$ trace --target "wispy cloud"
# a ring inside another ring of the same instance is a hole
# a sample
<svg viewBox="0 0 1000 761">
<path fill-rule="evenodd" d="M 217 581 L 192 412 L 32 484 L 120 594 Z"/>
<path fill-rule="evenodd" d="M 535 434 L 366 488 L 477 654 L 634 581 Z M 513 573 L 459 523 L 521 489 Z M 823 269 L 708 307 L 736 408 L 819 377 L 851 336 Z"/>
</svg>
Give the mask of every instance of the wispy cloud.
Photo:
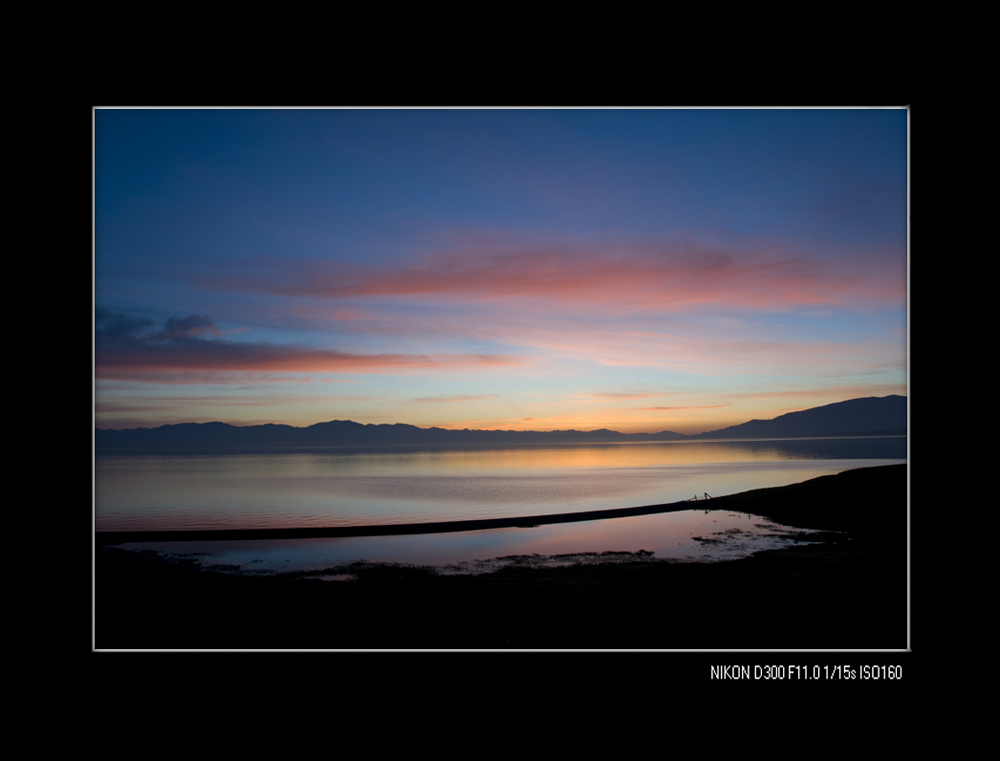
<svg viewBox="0 0 1000 761">
<path fill-rule="evenodd" d="M 397 353 L 359 354 L 333 350 L 264 343 L 240 342 L 203 336 L 217 336 L 221 333 L 208 316 L 202 315 L 168 319 L 161 330 L 153 330 L 150 320 L 137 320 L 123 314 L 98 314 L 95 348 L 96 375 L 101 379 L 169 381 L 185 382 L 191 372 L 198 375 L 239 372 L 296 372 L 391 373 L 419 370 L 448 370 L 518 364 L 519 360 L 513 356 L 480 354 L 411 354 Z"/>
<path fill-rule="evenodd" d="M 641 391 L 637 392 L 599 392 L 588 395 L 584 398 L 588 401 L 596 401 L 600 402 L 635 399 L 656 398 L 667 395 L 667 392 L 660 392 Z"/>
<path fill-rule="evenodd" d="M 765 310 L 824 305 L 853 307 L 903 302 L 906 294 L 894 272 L 880 278 L 877 269 L 854 272 L 840 260 L 838 264 L 792 252 L 769 250 L 739 252 L 688 244 L 674 246 L 622 243 L 604 249 L 570 244 L 537 248 L 527 244 L 514 251 L 489 252 L 484 241 L 482 250 L 474 247 L 431 255 L 407 265 L 389 269 L 352 264 L 303 263 L 294 272 L 247 274 L 201 281 L 203 287 L 300 297 L 344 299 L 367 297 L 382 297 L 459 302 L 507 301 L 517 299 L 584 303 L 596 310 L 634 311 L 645 310 L 678 311 L 704 304 Z"/>
<path fill-rule="evenodd" d="M 630 409 L 641 411 L 670 411 L 693 410 L 717 409 L 732 406 L 727 403 L 725 404 L 707 405 L 670 406 L 662 406 L 636 407 Z"/>
<path fill-rule="evenodd" d="M 411 399 L 414 402 L 425 404 L 441 404 L 458 402 L 479 401 L 491 398 L 495 398 L 496 394 L 486 394 L 484 395 L 456 395 L 436 397 L 423 397 Z"/>
</svg>

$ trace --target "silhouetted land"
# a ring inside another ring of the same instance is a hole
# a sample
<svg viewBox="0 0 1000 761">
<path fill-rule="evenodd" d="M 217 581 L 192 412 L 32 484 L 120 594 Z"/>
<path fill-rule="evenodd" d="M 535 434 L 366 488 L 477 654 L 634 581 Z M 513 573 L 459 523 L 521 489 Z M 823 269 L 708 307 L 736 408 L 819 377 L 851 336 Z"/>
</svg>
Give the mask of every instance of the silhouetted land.
<svg viewBox="0 0 1000 761">
<path fill-rule="evenodd" d="M 190 563 L 169 562 L 151 553 L 130 553 L 113 546 L 96 551 L 95 640 L 98 649 L 120 648 L 501 649 L 903 649 L 907 647 L 907 474 L 905 465 L 860 469 L 784 487 L 751 491 L 702 503 L 712 509 L 747 512 L 790 525 L 825 530 L 823 543 L 762 552 L 747 559 L 717 563 L 621 562 L 553 569 L 510 568 L 480 576 L 437 576 L 432 570 L 385 565 L 354 569 L 356 581 L 323 581 L 296 576 L 248 577 L 205 571 Z"/>
<path fill-rule="evenodd" d="M 606 429 L 587 431 L 566 430 L 553 431 L 450 430 L 401 424 L 361 424 L 351 421 L 329 421 L 300 428 L 275 424 L 235 426 L 219 422 L 178 424 L 125 430 L 95 429 L 95 446 L 100 454 L 155 453 L 204 453 L 231 452 L 254 453 L 325 450 L 330 449 L 359 451 L 376 450 L 387 447 L 409 449 L 544 445 L 580 443 L 638 442 L 713 439 L 741 439 L 892 435 L 905 434 L 907 429 L 907 398 L 899 396 L 856 399 L 790 413 L 765 421 L 755 420 L 736 426 L 690 436 L 670 431 L 627 434 Z"/>
</svg>

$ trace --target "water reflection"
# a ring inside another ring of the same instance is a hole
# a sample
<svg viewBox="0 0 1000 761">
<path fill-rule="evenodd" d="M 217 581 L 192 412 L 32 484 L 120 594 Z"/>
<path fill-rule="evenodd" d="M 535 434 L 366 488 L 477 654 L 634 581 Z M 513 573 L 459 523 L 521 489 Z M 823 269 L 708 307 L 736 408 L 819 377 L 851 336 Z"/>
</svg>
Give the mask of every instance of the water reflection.
<svg viewBox="0 0 1000 761">
<path fill-rule="evenodd" d="M 95 520 L 98 531 L 305 527 L 371 525 L 508 517 L 670 503 L 708 493 L 715 497 L 756 488 L 785 485 L 853 468 L 905 462 L 906 437 L 885 438 L 742 442 L 677 442 L 550 446 L 420 452 L 316 453 L 252 455 L 101 456 L 95 461 Z"/>
<path fill-rule="evenodd" d="M 779 526 L 759 517 L 725 511 L 695 510 L 528 528 L 498 529 L 445 534 L 294 540 L 150 543 L 129 543 L 125 549 L 151 549 L 173 556 L 195 558 L 204 565 L 242 573 L 323 572 L 328 575 L 346 572 L 351 563 L 395 563 L 437 567 L 443 573 L 478 573 L 492 571 L 506 564 L 556 565 L 607 559 L 607 553 L 650 553 L 649 558 L 685 561 L 725 560 L 744 557 L 756 551 L 784 547 L 793 535 L 803 537 L 812 532 Z"/>
</svg>

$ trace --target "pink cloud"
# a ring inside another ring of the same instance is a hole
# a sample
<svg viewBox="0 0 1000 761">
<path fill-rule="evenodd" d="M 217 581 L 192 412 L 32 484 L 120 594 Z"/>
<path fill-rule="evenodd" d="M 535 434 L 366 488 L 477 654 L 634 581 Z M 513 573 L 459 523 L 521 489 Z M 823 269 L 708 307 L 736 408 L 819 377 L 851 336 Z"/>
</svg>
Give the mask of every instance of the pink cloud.
<svg viewBox="0 0 1000 761">
<path fill-rule="evenodd" d="M 904 302 L 906 281 L 887 269 L 859 263 L 849 267 L 843 259 L 834 263 L 778 252 L 734 253 L 690 246 L 673 248 L 633 245 L 616 249 L 625 253 L 608 253 L 587 247 L 552 247 L 487 254 L 474 248 L 431 256 L 409 267 L 393 269 L 338 264 L 304 267 L 301 275 L 220 281 L 212 284 L 239 290 L 324 298 L 395 297 L 471 302 L 523 299 L 582 303 L 598 310 L 635 311 L 649 309 L 669 311 L 710 304 L 766 310 L 805 306 L 850 306 Z"/>
<path fill-rule="evenodd" d="M 98 349 L 95 362 L 97 378 L 104 379 L 188 382 L 192 372 L 204 382 L 205 374 L 241 372 L 286 372 L 393 373 L 420 370 L 449 370 L 459 368 L 490 367 L 519 364 L 519 360 L 510 356 L 474 354 L 354 354 L 330 350 L 318 350 L 262 344 L 246 344 L 217 340 L 189 340 L 167 344 L 146 343 Z"/>
</svg>

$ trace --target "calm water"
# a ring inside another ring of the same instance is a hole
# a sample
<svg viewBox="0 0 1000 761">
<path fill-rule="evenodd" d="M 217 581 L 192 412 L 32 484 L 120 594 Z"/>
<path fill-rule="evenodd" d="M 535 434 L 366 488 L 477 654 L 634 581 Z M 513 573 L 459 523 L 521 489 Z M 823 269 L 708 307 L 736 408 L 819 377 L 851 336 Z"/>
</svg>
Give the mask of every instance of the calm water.
<svg viewBox="0 0 1000 761">
<path fill-rule="evenodd" d="M 677 502 L 707 493 L 714 497 L 758 488 L 785 485 L 844 470 L 906 461 L 906 437 L 743 442 L 679 442 L 549 446 L 457 451 L 247 455 L 101 456 L 95 461 L 95 522 L 97 530 L 154 530 L 373 525 L 536 515 Z M 726 542 L 693 542 L 716 532 L 731 539 L 774 533 L 774 527 L 754 528 L 745 515 L 723 521 L 721 513 L 699 511 L 523 529 L 508 529 L 447 535 L 214 544 L 212 556 L 269 569 L 313 566 L 361 560 L 446 564 L 471 562 L 507 554 L 556 554 L 648 550 L 660 557 L 697 554 Z M 182 551 L 207 552 L 208 543 L 199 543 Z"/>
<path fill-rule="evenodd" d="M 373 525 L 516 516 L 668 503 L 703 495 L 720 496 L 756 488 L 788 484 L 853 468 L 905 461 L 905 437 L 790 441 L 623 444 L 422 452 L 239 455 L 115 456 L 97 458 L 95 470 L 96 530 L 156 530 Z"/>
</svg>

